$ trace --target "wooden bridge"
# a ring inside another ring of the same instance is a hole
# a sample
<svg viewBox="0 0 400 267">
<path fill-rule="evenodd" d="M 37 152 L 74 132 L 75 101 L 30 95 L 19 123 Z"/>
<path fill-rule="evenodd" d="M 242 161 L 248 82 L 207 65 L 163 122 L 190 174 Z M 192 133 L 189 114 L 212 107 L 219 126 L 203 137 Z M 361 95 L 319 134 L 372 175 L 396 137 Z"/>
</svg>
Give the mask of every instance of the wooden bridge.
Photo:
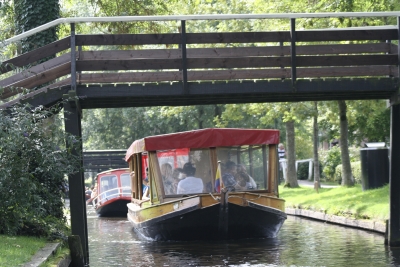
<svg viewBox="0 0 400 267">
<path fill-rule="evenodd" d="M 66 18 L 57 20 L 5 41 L 4 45 L 18 41 L 39 31 L 64 23 L 70 23 L 70 36 L 3 62 L 0 69 L 1 108 L 6 109 L 18 102 L 28 102 L 34 105 L 50 106 L 63 99 L 69 100 L 64 105 L 67 132 L 81 137 L 81 109 L 150 106 L 162 106 L 197 105 L 221 103 L 288 102 L 299 101 L 389 99 L 391 104 L 391 145 L 390 188 L 391 214 L 389 229 L 389 245 L 400 246 L 400 195 L 395 193 L 400 187 L 400 144 L 399 68 L 400 12 L 382 12 L 378 13 L 329 13 L 295 14 L 228 15 L 92 18 Z M 155 22 L 178 21 L 180 26 L 169 33 L 149 32 L 137 34 L 78 34 L 75 30 L 75 23 L 98 22 L 130 22 L 151 21 Z M 187 24 L 197 20 L 230 20 L 260 20 L 278 19 L 287 21 L 288 30 L 251 32 L 187 32 Z M 296 19 L 331 18 L 337 17 L 357 18 L 374 17 L 391 17 L 397 19 L 397 25 L 345 28 L 302 30 L 296 29 Z M 72 233 L 80 235 L 84 249 L 87 253 L 86 211 L 83 196 L 83 173 L 69 176 L 71 191 L 71 213 Z M 56 56 L 40 64 L 36 64 L 40 59 Z"/>
</svg>

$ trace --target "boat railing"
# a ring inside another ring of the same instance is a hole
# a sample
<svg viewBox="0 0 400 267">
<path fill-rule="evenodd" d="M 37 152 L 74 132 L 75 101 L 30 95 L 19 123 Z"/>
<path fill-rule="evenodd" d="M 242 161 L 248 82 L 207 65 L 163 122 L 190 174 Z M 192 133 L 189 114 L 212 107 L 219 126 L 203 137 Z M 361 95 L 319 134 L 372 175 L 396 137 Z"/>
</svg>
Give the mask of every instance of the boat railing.
<svg viewBox="0 0 400 267">
<path fill-rule="evenodd" d="M 103 192 L 97 196 L 92 200 L 92 202 L 94 206 L 101 205 L 102 202 L 112 199 L 120 197 L 130 197 L 131 195 L 131 187 L 127 186 L 122 186 L 124 187 L 116 187 Z"/>
</svg>

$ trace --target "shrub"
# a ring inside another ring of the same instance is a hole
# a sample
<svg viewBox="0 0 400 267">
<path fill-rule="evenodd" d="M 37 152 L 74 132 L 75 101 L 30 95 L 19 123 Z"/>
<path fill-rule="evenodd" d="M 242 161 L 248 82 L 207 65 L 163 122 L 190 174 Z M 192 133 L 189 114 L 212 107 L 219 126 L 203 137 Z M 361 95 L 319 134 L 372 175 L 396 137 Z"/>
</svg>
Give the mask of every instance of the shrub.
<svg viewBox="0 0 400 267">
<path fill-rule="evenodd" d="M 300 180 L 304 180 L 308 179 L 309 165 L 309 163 L 307 162 L 301 162 L 303 163 L 298 163 L 297 174 L 297 179 Z"/>
<path fill-rule="evenodd" d="M 297 175 L 297 179 L 300 180 L 306 180 L 308 179 L 309 163 L 307 162 L 301 162 L 303 163 L 298 163 Z M 322 179 L 322 166 L 321 162 L 319 162 L 319 166 L 320 176 Z M 311 173 L 311 177 L 314 177 L 314 167 L 312 167 Z"/>
<path fill-rule="evenodd" d="M 64 147 L 65 138 L 72 144 L 79 146 L 80 142 L 74 137 L 65 135 L 61 127 L 60 118 L 54 115 L 60 110 L 57 106 L 51 109 L 37 108 L 33 109 L 27 105 L 20 105 L 10 108 L 9 113 L 0 112 L 0 157 L 0 212 L 1 216 L 0 225 L 0 234 L 19 235 L 32 235 L 53 238 L 60 235 L 65 229 L 65 218 L 63 212 L 62 192 L 64 183 L 64 175 L 70 174 L 77 171 L 79 159 Z M 48 121 L 51 116 L 53 121 Z"/>
<path fill-rule="evenodd" d="M 361 184 L 361 162 L 359 161 L 355 162 L 351 162 L 351 168 L 353 177 L 356 184 Z M 342 178 L 342 172 L 341 174 L 342 168 L 342 164 L 341 164 L 337 166 L 335 172 L 335 181 L 337 181 L 340 185 Z"/>
<path fill-rule="evenodd" d="M 341 154 L 340 149 L 338 146 L 334 146 L 329 150 L 327 151 L 326 155 L 323 160 L 323 173 L 327 180 L 334 180 L 335 171 L 337 166 L 342 163 L 341 162 Z"/>
</svg>

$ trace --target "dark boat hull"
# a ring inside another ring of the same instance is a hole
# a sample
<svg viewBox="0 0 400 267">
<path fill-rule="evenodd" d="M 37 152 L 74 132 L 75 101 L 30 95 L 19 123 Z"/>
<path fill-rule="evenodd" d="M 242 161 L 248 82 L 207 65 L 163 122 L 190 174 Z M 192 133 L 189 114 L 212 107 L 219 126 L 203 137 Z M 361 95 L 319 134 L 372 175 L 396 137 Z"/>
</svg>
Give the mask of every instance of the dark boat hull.
<svg viewBox="0 0 400 267">
<path fill-rule="evenodd" d="M 128 209 L 127 204 L 131 201 L 127 199 L 123 199 L 119 198 L 120 199 L 113 199 L 103 203 L 102 205 L 96 207 L 96 213 L 97 213 L 99 217 L 124 217 L 128 214 Z"/>
<path fill-rule="evenodd" d="M 229 203 L 228 210 L 228 228 L 225 235 L 219 226 L 220 205 L 218 204 L 204 208 L 191 207 L 177 212 L 174 212 L 137 224 L 133 222 L 135 231 L 139 233 L 142 237 L 160 241 L 174 240 L 178 241 L 199 240 L 234 239 L 253 238 L 275 238 L 286 218 L 286 214 L 279 210 L 252 203 L 247 206 L 242 206 Z"/>
</svg>

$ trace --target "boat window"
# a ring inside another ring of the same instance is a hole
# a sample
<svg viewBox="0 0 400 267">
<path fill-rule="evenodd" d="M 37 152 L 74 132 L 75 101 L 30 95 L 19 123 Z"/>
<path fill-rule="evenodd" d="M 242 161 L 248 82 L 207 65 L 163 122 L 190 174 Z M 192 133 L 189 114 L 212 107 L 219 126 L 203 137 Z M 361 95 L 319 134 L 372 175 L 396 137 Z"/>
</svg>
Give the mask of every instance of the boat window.
<svg viewBox="0 0 400 267">
<path fill-rule="evenodd" d="M 212 180 L 210 158 L 210 154 L 208 149 L 190 149 L 186 148 L 184 149 L 178 149 L 161 151 L 157 151 L 157 155 L 160 169 L 161 177 L 165 195 L 188 194 L 195 194 L 199 193 L 212 192 Z"/>
<path fill-rule="evenodd" d="M 120 176 L 122 191 L 123 196 L 130 197 L 131 193 L 131 179 L 129 174 L 128 173 L 124 173 Z"/>
<path fill-rule="evenodd" d="M 241 146 L 239 147 L 229 147 L 217 148 L 217 157 L 220 164 L 221 175 L 224 187 L 229 187 L 235 191 L 262 190 L 268 189 L 267 186 L 267 175 L 268 171 L 267 167 L 268 159 L 268 146 Z M 215 192 L 220 192 L 220 182 L 216 175 Z"/>
<path fill-rule="evenodd" d="M 106 175 L 101 177 L 100 178 L 100 199 L 111 199 L 117 197 L 118 197 L 118 185 L 117 176 L 115 175 Z"/>
</svg>

